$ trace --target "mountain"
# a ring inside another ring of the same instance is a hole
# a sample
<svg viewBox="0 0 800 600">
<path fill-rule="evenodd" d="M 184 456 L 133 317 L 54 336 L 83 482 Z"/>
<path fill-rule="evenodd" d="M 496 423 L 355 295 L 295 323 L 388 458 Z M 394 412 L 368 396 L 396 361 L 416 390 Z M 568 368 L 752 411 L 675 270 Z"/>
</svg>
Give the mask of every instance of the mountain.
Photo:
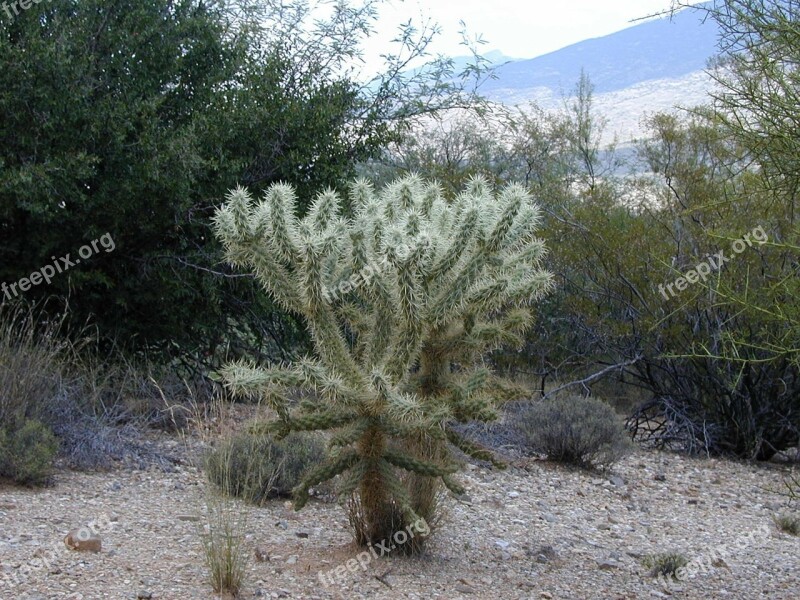
<svg viewBox="0 0 800 600">
<path fill-rule="evenodd" d="M 498 65 L 495 69 L 497 78 L 486 82 L 481 88 L 482 93 L 492 100 L 509 105 L 525 104 L 531 101 L 548 110 L 563 106 L 563 98 L 573 90 L 583 69 L 595 86 L 595 109 L 609 119 L 605 142 L 617 133 L 623 142 L 640 134 L 640 121 L 644 113 L 669 110 L 678 105 L 686 107 L 704 102 L 713 85 L 711 79 L 704 71 L 708 61 L 716 52 L 718 25 L 711 19 L 704 19 L 706 12 L 688 7 L 671 17 L 655 18 L 603 37 L 586 40 L 539 57 L 502 63 L 507 57 L 493 55 L 489 60 Z"/>
<path fill-rule="evenodd" d="M 493 50 L 480 55 L 485 62 L 484 66 L 497 68 L 509 63 L 519 60 L 506 55 L 499 50 Z M 454 73 L 460 73 L 470 65 L 475 65 L 475 58 L 472 56 L 460 56 L 452 58 Z"/>
<path fill-rule="evenodd" d="M 554 90 L 570 90 L 578 79 L 583 68 L 594 84 L 596 93 L 606 93 L 624 89 L 647 80 L 674 79 L 702 70 L 711 56 L 715 54 L 718 28 L 714 20 L 704 20 L 704 11 L 689 8 L 677 13 L 671 18 L 665 17 L 647 21 L 610 35 L 583 41 L 554 52 L 533 59 L 513 61 L 496 69 L 497 79 L 487 83 L 483 91 L 492 95 L 508 90 L 520 90 L 542 87 Z"/>
</svg>

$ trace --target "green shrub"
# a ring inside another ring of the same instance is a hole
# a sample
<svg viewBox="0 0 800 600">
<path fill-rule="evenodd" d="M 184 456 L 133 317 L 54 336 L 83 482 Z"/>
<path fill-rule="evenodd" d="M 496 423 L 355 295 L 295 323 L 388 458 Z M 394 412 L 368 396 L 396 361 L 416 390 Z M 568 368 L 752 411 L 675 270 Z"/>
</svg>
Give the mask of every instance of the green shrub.
<svg viewBox="0 0 800 600">
<path fill-rule="evenodd" d="M 644 557 L 643 562 L 644 566 L 650 569 L 650 576 L 655 577 L 675 577 L 677 571 L 687 565 L 689 561 L 684 555 L 676 552 L 667 552 Z"/>
<path fill-rule="evenodd" d="M 58 450 L 58 443 L 52 432 L 39 421 L 28 419 L 23 422 L 20 428 L 14 429 L 7 427 L 0 429 L 0 476 L 9 478 L 15 482 L 25 485 L 45 485 L 50 479 L 54 459 Z"/>
<path fill-rule="evenodd" d="M 575 396 L 564 396 L 525 405 L 513 418 L 520 445 L 528 451 L 545 455 L 549 460 L 585 467 L 608 467 L 627 453 L 631 448 L 631 444 L 617 416 L 609 406 L 600 400 Z"/>
<path fill-rule="evenodd" d="M 289 496 L 309 467 L 321 461 L 324 456 L 324 445 L 318 437 L 310 434 L 294 433 L 279 441 L 268 435 L 243 432 L 225 440 L 207 456 L 206 470 L 209 480 L 226 494 L 242 498 L 251 503 L 260 505 L 272 498 Z"/>
</svg>

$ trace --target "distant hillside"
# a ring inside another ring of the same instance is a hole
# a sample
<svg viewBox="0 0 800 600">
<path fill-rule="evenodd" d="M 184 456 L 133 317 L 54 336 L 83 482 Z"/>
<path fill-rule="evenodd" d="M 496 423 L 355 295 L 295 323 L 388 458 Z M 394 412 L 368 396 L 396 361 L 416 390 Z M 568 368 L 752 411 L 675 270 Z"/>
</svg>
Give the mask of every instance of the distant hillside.
<svg viewBox="0 0 800 600">
<path fill-rule="evenodd" d="M 686 9 L 676 14 L 672 19 L 662 18 L 647 21 L 610 35 L 584 41 L 533 59 L 513 61 L 497 68 L 498 79 L 486 83 L 482 90 L 489 96 L 502 101 L 505 95 L 519 95 L 522 91 L 545 88 L 558 92 L 571 90 L 583 69 L 589 76 L 599 94 L 621 90 L 648 80 L 676 79 L 704 69 L 709 58 L 714 55 L 718 29 L 712 20 L 703 21 L 704 12 L 694 9 Z"/>
<path fill-rule="evenodd" d="M 480 91 L 491 100 L 508 105 L 524 105 L 533 102 L 545 110 L 559 109 L 575 87 L 582 69 L 587 73 L 595 87 L 594 105 L 597 113 L 609 119 L 602 141 L 609 142 L 616 138 L 622 145 L 643 134 L 642 119 L 647 113 L 692 107 L 706 102 L 714 83 L 704 70 L 710 58 L 715 55 L 718 27 L 712 19 L 704 20 L 704 11 L 691 8 L 678 13 L 672 18 L 652 19 L 610 35 L 581 42 L 533 59 L 513 60 L 497 52 L 488 53 L 486 59 L 496 66 L 497 79 L 486 81 Z"/>
</svg>

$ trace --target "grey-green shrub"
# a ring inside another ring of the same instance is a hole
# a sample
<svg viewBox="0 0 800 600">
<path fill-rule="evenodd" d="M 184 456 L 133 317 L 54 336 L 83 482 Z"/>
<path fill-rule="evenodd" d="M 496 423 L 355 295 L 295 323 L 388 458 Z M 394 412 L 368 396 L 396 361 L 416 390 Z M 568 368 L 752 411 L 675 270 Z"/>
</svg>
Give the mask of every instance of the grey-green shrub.
<svg viewBox="0 0 800 600">
<path fill-rule="evenodd" d="M 528 452 L 545 455 L 549 460 L 585 467 L 608 467 L 629 452 L 632 446 L 622 425 L 611 407 L 598 399 L 576 396 L 562 396 L 525 405 L 518 413 L 513 415 L 514 423 L 513 427 L 518 435 L 520 445 Z"/>
<path fill-rule="evenodd" d="M 650 569 L 649 574 L 653 577 L 675 577 L 678 570 L 686 566 L 689 561 L 683 554 L 676 552 L 666 552 L 658 554 L 645 556 L 642 562 L 644 566 Z"/>
<path fill-rule="evenodd" d="M 52 467 L 58 448 L 58 442 L 50 429 L 39 421 L 27 419 L 16 429 L 5 426 L 0 429 L 0 476 L 8 478 L 17 483 L 34 486 L 43 485 L 49 482 L 52 471 Z"/>
<path fill-rule="evenodd" d="M 783 532 L 795 536 L 800 536 L 800 516 L 792 514 L 782 514 L 775 517 L 774 520 L 776 527 Z"/>
<path fill-rule="evenodd" d="M 289 496 L 293 488 L 298 484 L 309 467 L 319 463 L 324 457 L 324 445 L 317 435 L 294 432 L 278 442 L 271 435 L 254 433 L 248 431 L 236 434 L 225 440 L 206 457 L 206 472 L 210 481 L 226 494 L 243 498 L 247 501 L 259 505 L 272 498 Z"/>
</svg>

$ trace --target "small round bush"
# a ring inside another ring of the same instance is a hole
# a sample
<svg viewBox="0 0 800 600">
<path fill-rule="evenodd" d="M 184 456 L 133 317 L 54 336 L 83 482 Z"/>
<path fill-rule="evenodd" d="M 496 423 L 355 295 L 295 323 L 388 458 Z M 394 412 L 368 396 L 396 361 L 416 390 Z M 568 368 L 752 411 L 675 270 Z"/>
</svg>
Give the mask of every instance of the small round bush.
<svg viewBox="0 0 800 600">
<path fill-rule="evenodd" d="M 0 429 L 0 476 L 8 478 L 19 484 L 34 486 L 44 485 L 49 482 L 55 457 L 58 450 L 58 442 L 52 431 L 39 421 L 27 418 L 18 429 L 4 428 Z"/>
<path fill-rule="evenodd" d="M 258 506 L 273 498 L 289 496 L 308 468 L 324 458 L 324 445 L 318 436 L 305 433 L 293 433 L 279 441 L 268 435 L 245 432 L 241 432 L 225 440 L 206 457 L 206 470 L 209 480 L 226 494 L 239 497 Z"/>
<path fill-rule="evenodd" d="M 649 573 L 651 577 L 660 577 L 677 578 L 677 572 L 682 568 L 687 566 L 689 561 L 683 554 L 676 552 L 668 552 L 659 554 L 645 556 L 642 562 L 644 566 L 650 569 Z"/>
<path fill-rule="evenodd" d="M 550 460 L 588 468 L 606 468 L 621 458 L 631 450 L 631 443 L 622 425 L 611 407 L 598 399 L 576 396 L 563 396 L 552 399 L 548 399 L 527 405 L 514 416 L 514 427 L 521 446 L 530 453 L 543 454 Z"/>
</svg>

